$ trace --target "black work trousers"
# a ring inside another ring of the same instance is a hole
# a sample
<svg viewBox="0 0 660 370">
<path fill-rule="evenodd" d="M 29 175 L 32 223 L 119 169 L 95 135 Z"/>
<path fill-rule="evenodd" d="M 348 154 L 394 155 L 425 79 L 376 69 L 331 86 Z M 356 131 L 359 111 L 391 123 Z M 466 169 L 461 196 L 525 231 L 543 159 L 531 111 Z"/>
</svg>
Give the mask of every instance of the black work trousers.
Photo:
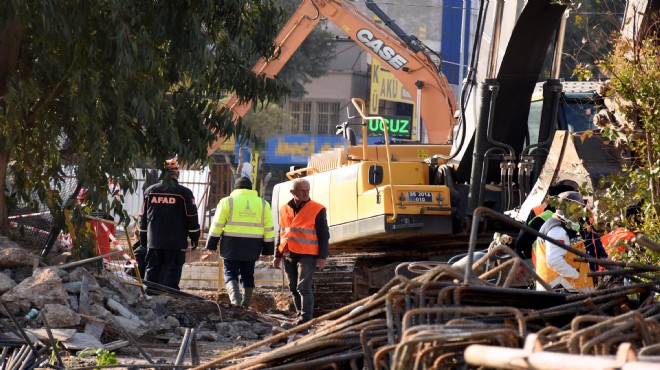
<svg viewBox="0 0 660 370">
<path fill-rule="evenodd" d="M 301 324 L 311 320 L 313 318 L 314 304 L 314 298 L 312 288 L 313 277 L 316 267 L 316 256 L 310 255 L 296 255 L 295 257 L 291 256 L 284 256 L 283 262 L 285 271 L 289 281 L 289 288 L 293 298 L 294 303 L 298 316 L 298 320 L 297 324 Z"/>
<path fill-rule="evenodd" d="M 183 266 L 185 262 L 186 250 L 166 250 L 162 249 L 148 248 L 146 256 L 146 261 L 147 265 L 144 280 L 163 285 L 178 290 Z"/>
</svg>

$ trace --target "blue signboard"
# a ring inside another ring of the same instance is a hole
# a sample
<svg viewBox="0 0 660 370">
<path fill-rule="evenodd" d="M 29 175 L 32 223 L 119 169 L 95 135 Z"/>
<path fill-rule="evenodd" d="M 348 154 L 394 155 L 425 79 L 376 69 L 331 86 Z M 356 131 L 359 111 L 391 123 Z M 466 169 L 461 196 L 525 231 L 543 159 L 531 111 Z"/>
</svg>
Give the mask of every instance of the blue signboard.
<svg viewBox="0 0 660 370">
<path fill-rule="evenodd" d="M 310 156 L 317 153 L 343 147 L 344 140 L 341 136 L 321 135 L 309 136 L 311 135 L 272 135 L 266 142 L 266 148 L 259 153 L 264 159 L 264 163 L 269 164 L 298 165 L 307 165 Z M 380 137 L 368 137 L 368 143 L 373 144 L 384 141 L 381 135 Z M 250 156 L 249 149 L 244 146 L 244 161 L 250 161 Z M 362 145 L 362 138 L 357 136 L 357 145 Z M 234 153 L 237 159 L 238 149 L 237 144 Z"/>
</svg>

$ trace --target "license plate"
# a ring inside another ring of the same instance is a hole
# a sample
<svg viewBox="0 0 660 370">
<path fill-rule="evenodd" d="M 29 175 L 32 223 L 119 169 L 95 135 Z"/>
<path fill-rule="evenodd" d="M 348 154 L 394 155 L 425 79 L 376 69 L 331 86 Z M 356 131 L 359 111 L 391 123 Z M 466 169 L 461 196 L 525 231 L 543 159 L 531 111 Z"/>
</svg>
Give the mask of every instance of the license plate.
<svg viewBox="0 0 660 370">
<path fill-rule="evenodd" d="M 433 201 L 433 196 L 431 192 L 408 192 L 408 201 L 410 202 L 427 203 L 432 203 Z"/>
</svg>

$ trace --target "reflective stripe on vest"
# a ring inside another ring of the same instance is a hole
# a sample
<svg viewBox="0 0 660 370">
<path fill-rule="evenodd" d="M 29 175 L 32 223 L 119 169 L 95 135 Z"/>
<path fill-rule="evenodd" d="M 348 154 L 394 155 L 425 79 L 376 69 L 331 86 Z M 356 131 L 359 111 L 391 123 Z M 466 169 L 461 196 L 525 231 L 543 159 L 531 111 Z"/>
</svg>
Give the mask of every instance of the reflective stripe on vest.
<svg viewBox="0 0 660 370">
<path fill-rule="evenodd" d="M 223 235 L 236 237 L 262 239 L 269 242 L 274 240 L 274 230 L 271 219 L 267 214 L 269 207 L 266 201 L 256 196 L 242 194 L 228 197 L 222 200 L 219 205 L 219 212 L 223 211 L 222 207 L 228 207 L 228 214 L 226 223 L 222 223 L 219 217 L 214 217 L 215 222 L 211 228 L 210 236 L 218 236 Z M 244 203 L 238 205 L 234 203 Z M 265 221 L 269 221 L 267 226 Z"/>
<path fill-rule="evenodd" d="M 319 249 L 315 221 L 317 215 L 325 207 L 320 204 L 310 200 L 302 208 L 294 217 L 294 210 L 287 204 L 280 208 L 280 244 L 278 248 L 280 253 L 284 252 L 285 246 L 291 252 L 300 254 L 317 255 Z"/>
</svg>

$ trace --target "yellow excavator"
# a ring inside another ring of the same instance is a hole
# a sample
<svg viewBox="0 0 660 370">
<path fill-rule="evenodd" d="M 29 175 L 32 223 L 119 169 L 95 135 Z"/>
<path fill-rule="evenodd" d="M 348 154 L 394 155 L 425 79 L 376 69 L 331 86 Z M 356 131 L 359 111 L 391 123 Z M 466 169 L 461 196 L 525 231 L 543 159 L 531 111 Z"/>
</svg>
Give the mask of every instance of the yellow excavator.
<svg viewBox="0 0 660 370">
<path fill-rule="evenodd" d="M 347 300 L 336 287 L 343 286 L 347 295 L 358 297 L 371 293 L 380 287 L 393 275 L 396 263 L 413 260 L 445 260 L 467 249 L 472 210 L 480 206 L 487 206 L 502 212 L 518 207 L 530 193 L 539 194 L 557 179 L 557 173 L 543 177 L 547 184 L 540 184 L 537 180 L 547 156 L 558 170 L 561 165 L 552 154 L 579 145 L 567 131 L 558 131 L 557 115 L 562 89 L 557 70 L 567 4 L 551 0 L 529 0 L 519 14 L 506 14 L 504 1 L 480 1 L 476 34 L 489 36 L 476 38 L 467 77 L 458 105 L 447 81 L 419 41 L 406 35 L 370 0 L 366 5 L 392 29 L 388 30 L 366 17 L 346 0 L 304 0 L 275 41 L 282 52 L 279 59 L 259 62 L 253 70 L 273 77 L 322 17 L 331 21 L 392 72 L 414 97 L 419 108 L 418 118 L 428 137 L 428 143 L 393 144 L 385 128 L 383 145 L 368 145 L 366 125 L 375 119 L 387 128 L 381 117 L 368 117 L 365 103 L 359 99 L 352 99 L 358 120 L 341 124 L 347 142 L 344 148 L 313 155 L 305 168 L 294 170 L 286 174 L 290 179 L 303 176 L 311 183 L 311 198 L 327 207 L 332 261 L 328 270 L 315 279 L 315 294 L 329 293 L 315 301 L 328 309 L 344 305 Z M 555 49 L 555 65 L 552 79 L 547 82 L 540 122 L 528 122 L 533 92 L 547 52 L 552 45 Z M 278 184 L 273 188 L 272 207 L 276 221 L 279 207 L 291 199 L 289 182 Z M 501 224 L 483 222 L 481 240 L 485 246 L 492 240 L 492 230 L 501 230 Z M 506 51 L 500 55 L 500 37 L 508 16 L 515 20 L 515 26 L 505 35 Z M 228 104 L 237 116 L 244 114 L 250 107 L 233 100 Z M 357 146 L 353 131 L 362 132 L 362 144 Z M 563 135 L 563 148 L 550 148 Z M 486 14 L 494 14 L 489 23 Z"/>
</svg>

